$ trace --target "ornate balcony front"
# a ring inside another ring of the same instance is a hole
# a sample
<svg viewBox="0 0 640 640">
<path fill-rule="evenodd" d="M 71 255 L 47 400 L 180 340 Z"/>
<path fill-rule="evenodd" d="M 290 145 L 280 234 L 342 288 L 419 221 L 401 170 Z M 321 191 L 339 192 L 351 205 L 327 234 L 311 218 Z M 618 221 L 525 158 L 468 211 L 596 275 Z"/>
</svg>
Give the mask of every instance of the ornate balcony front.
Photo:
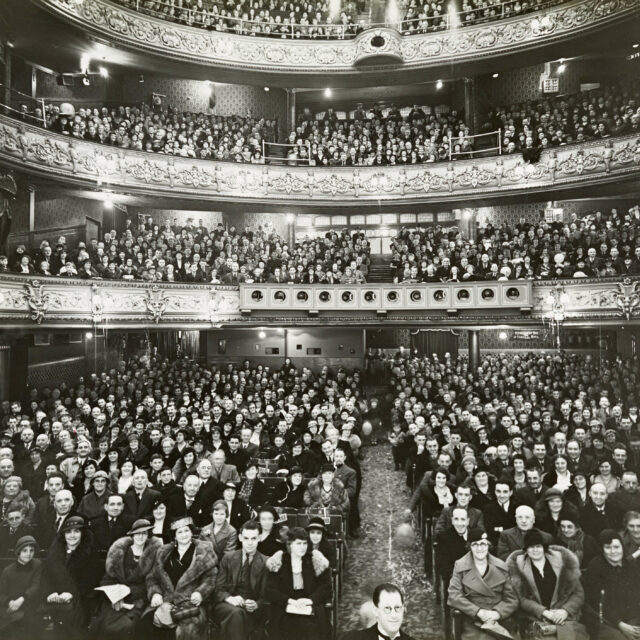
<svg viewBox="0 0 640 640">
<path fill-rule="evenodd" d="M 316 325 L 392 326 L 410 323 L 434 326 L 494 326 L 498 324 L 537 325 L 549 321 L 578 325 L 598 324 L 619 325 L 624 322 L 640 323 L 640 278 L 575 280 L 530 282 L 522 281 L 403 285 L 336 285 L 332 287 L 274 284 L 233 286 L 131 282 L 100 280 L 94 281 L 1 274 L 0 279 L 0 328 L 52 327 L 107 329 L 134 327 L 206 329 L 223 326 L 258 326 L 275 322 L 283 326 Z"/>
<path fill-rule="evenodd" d="M 297 211 L 330 205 L 334 208 L 372 205 L 397 210 L 425 203 L 466 203 L 534 195 L 539 192 L 538 200 L 547 199 L 544 194 L 558 192 L 566 196 L 577 189 L 583 198 L 587 189 L 601 189 L 605 184 L 637 181 L 640 174 L 640 140 L 636 135 L 566 146 L 543 152 L 539 162 L 532 164 L 525 163 L 521 154 L 482 158 L 455 162 L 387 167 L 325 168 L 216 162 L 119 149 L 59 135 L 0 115 L 0 164 L 43 177 L 68 187 L 75 187 L 91 191 L 108 191 L 151 198 L 160 197 L 199 203 L 206 208 L 218 203 L 258 203 L 263 210 L 295 205 Z"/>
<path fill-rule="evenodd" d="M 451 64 L 466 65 L 465 74 L 489 60 L 495 71 L 497 59 L 510 57 L 510 65 L 520 52 L 548 50 L 541 58 L 551 59 L 555 47 L 562 46 L 560 55 L 572 55 L 569 42 L 581 40 L 583 51 L 596 33 L 614 29 L 619 43 L 624 33 L 640 15 L 640 4 L 635 0 L 571 0 L 543 11 L 456 29 L 404 36 L 394 29 L 379 27 L 368 29 L 351 39 L 325 40 L 285 39 L 243 35 L 188 26 L 148 16 L 104 0 L 30 0 L 37 6 L 87 33 L 132 52 L 162 56 L 172 63 L 181 62 L 204 67 L 285 76 L 297 86 L 312 86 L 316 79 L 324 85 L 329 74 L 335 87 L 343 75 L 348 84 L 360 82 L 370 83 L 384 78 L 389 82 L 388 71 L 394 70 L 393 82 L 404 82 L 417 70 L 427 73 L 429 69 L 445 70 Z M 272 76 L 268 82 L 278 83 Z"/>
</svg>

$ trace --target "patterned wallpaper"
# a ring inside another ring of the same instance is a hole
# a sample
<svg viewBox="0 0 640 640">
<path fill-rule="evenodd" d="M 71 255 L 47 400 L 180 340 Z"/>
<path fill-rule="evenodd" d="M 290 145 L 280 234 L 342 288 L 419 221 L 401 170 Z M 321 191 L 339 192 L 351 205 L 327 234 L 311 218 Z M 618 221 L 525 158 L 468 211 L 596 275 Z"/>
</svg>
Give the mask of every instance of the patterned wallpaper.
<svg viewBox="0 0 640 640">
<path fill-rule="evenodd" d="M 89 86 L 85 86 L 80 77 L 74 77 L 73 86 L 57 85 L 57 75 L 47 73 L 37 70 L 37 96 L 47 99 L 63 99 L 78 103 L 95 103 L 100 104 L 110 101 L 118 101 L 122 98 L 120 84 L 116 78 L 104 78 L 100 76 L 91 76 Z"/>
<path fill-rule="evenodd" d="M 84 374 L 86 362 L 84 357 L 77 357 L 63 360 L 56 362 L 40 364 L 28 367 L 27 380 L 28 384 L 37 388 L 42 388 L 46 386 L 57 385 L 63 382 L 69 385 L 77 383 L 79 375 Z"/>
<path fill-rule="evenodd" d="M 255 229 L 259 227 L 268 228 L 272 228 L 277 234 L 286 239 L 287 237 L 287 222 L 285 214 L 271 213 L 262 213 L 247 212 L 243 213 L 224 213 L 225 223 L 231 226 L 242 229 L 248 227 Z"/>
<path fill-rule="evenodd" d="M 85 224 L 87 216 L 102 224 L 103 218 L 103 202 L 96 200 L 68 197 L 54 198 L 43 200 L 39 200 L 36 194 L 35 230 L 81 225 Z"/>
<path fill-rule="evenodd" d="M 204 226 L 210 229 L 215 227 L 220 222 L 224 222 L 222 213 L 211 211 L 201 211 L 162 209 L 157 209 L 138 207 L 129 207 L 129 217 L 135 225 L 137 214 L 149 215 L 153 218 L 154 222 L 161 224 L 168 220 L 172 223 L 174 219 L 177 219 L 179 225 L 184 225 L 190 217 L 197 226 L 199 220 L 202 219 Z"/>
</svg>

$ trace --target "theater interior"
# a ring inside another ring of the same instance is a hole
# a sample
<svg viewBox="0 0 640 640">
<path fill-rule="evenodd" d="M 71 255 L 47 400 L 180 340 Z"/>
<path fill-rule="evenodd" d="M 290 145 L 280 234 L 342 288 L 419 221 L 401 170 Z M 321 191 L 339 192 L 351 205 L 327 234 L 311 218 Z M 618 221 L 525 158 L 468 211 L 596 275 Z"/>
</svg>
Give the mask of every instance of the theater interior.
<svg viewBox="0 0 640 640">
<path fill-rule="evenodd" d="M 8 640 L 165 640 L 487 640 L 491 639 L 640 640 L 640 1 L 629 0 L 2 0 L 0 11 L 0 635 Z"/>
</svg>

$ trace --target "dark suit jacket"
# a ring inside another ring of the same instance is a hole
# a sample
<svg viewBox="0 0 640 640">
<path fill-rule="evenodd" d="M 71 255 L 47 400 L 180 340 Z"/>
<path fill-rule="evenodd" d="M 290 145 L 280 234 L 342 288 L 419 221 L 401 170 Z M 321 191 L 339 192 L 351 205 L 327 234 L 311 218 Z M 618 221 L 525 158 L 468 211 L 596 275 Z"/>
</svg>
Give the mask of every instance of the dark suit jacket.
<svg viewBox="0 0 640 640">
<path fill-rule="evenodd" d="M 224 555 L 220 563 L 216 583 L 215 595 L 217 602 L 223 602 L 226 598 L 237 594 L 237 585 L 240 579 L 240 575 L 242 567 L 242 557 L 243 551 L 240 549 Z M 251 564 L 250 577 L 250 585 L 253 597 L 260 607 L 264 607 L 266 603 L 265 596 L 265 592 L 267 575 L 266 558 L 257 551 Z"/>
<path fill-rule="evenodd" d="M 600 532 L 605 529 L 615 529 L 617 521 L 614 511 L 608 504 L 605 504 L 605 514 L 599 513 L 589 498 L 586 505 L 580 514 L 580 521 L 584 532 L 598 540 Z"/>
<path fill-rule="evenodd" d="M 229 523 L 239 532 L 241 527 L 251 516 L 251 511 L 248 505 L 241 498 L 235 498 L 232 503 L 229 519 Z"/>
<path fill-rule="evenodd" d="M 161 496 L 160 492 L 150 488 L 146 488 L 142 495 L 142 500 L 138 503 L 136 491 L 132 488 L 124 495 L 124 513 L 134 516 L 135 519 L 144 518 L 152 520 L 152 508 L 153 502 Z"/>
<path fill-rule="evenodd" d="M 210 510 L 207 510 L 203 497 L 197 494 L 192 505 L 188 509 L 185 500 L 184 492 L 180 491 L 173 494 L 167 501 L 167 515 L 170 520 L 185 516 L 192 517 L 195 527 L 201 527 L 205 525 L 207 521 L 211 521 L 211 515 Z"/>
<path fill-rule="evenodd" d="M 485 529 L 493 546 L 497 544 L 501 532 L 515 526 L 515 512 L 516 506 L 512 498 L 507 513 L 497 502 L 488 504 L 484 510 L 484 519 Z"/>
<path fill-rule="evenodd" d="M 202 483 L 199 490 L 198 495 L 202 499 L 205 509 L 210 512 L 212 506 L 215 501 L 222 498 L 224 487 L 224 485 L 216 479 L 210 476 L 206 483 Z"/>
<path fill-rule="evenodd" d="M 103 551 L 107 551 L 116 540 L 126 535 L 136 518 L 124 513 L 117 518 L 113 528 L 110 528 L 108 524 L 108 515 L 105 513 L 100 516 L 90 521 L 90 527 L 93 533 L 97 550 Z"/>
<path fill-rule="evenodd" d="M 524 541 L 524 534 L 517 526 L 500 533 L 496 556 L 504 560 L 505 561 L 513 551 L 522 550 Z M 543 531 L 540 531 L 545 544 L 551 544 L 553 541 L 553 537 L 549 534 Z"/>
<path fill-rule="evenodd" d="M 366 629 L 351 631 L 347 632 L 340 636 L 340 640 L 379 640 L 377 624 L 376 624 Z M 413 638 L 401 630 L 398 640 L 413 640 Z"/>
<path fill-rule="evenodd" d="M 513 498 L 513 500 L 517 506 L 525 505 L 530 507 L 533 509 L 538 501 L 546 494 L 549 489 L 546 485 L 541 485 L 540 493 L 536 495 L 529 486 L 523 487 L 515 491 Z"/>
<path fill-rule="evenodd" d="M 467 542 L 452 526 L 439 533 L 435 540 L 435 563 L 438 574 L 447 586 L 452 573 L 455 562 L 466 554 L 468 550 Z"/>
</svg>

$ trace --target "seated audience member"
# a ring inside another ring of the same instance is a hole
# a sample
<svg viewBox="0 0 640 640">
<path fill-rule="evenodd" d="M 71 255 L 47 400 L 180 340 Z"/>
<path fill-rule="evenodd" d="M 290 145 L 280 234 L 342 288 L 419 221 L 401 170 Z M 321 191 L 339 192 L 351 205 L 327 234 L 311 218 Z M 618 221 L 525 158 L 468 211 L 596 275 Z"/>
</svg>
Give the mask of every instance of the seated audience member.
<svg viewBox="0 0 640 640">
<path fill-rule="evenodd" d="M 467 510 L 469 518 L 469 529 L 479 528 L 484 530 L 484 520 L 482 512 L 470 506 L 472 490 L 470 486 L 458 486 L 455 492 L 455 504 L 444 508 L 437 520 L 434 529 L 434 536 L 436 536 L 442 531 L 448 529 L 451 525 L 451 520 L 453 509 L 458 508 L 463 508 Z"/>
<path fill-rule="evenodd" d="M 14 506 L 5 510 L 5 520 L 0 527 L 0 557 L 12 555 L 18 540 L 23 537 L 32 534 L 32 528 L 24 522 L 24 513 L 20 507 Z"/>
<path fill-rule="evenodd" d="M 589 563 L 599 552 L 597 540 L 587 534 L 582 530 L 577 517 L 562 513 L 560 519 L 559 527 L 556 536 L 557 543 L 568 549 L 578 558 L 581 568 L 585 568 Z"/>
<path fill-rule="evenodd" d="M 540 470 L 534 466 L 526 469 L 526 486 L 516 490 L 514 494 L 514 501 L 516 506 L 525 505 L 534 509 L 539 500 L 543 498 L 549 487 L 542 485 L 542 476 Z"/>
<path fill-rule="evenodd" d="M 592 560 L 583 574 L 582 579 L 585 595 L 584 621 L 592 638 L 608 640 L 632 640 L 640 635 L 640 600 L 637 595 L 640 591 L 640 573 L 637 560 L 625 558 L 621 535 L 613 530 L 605 530 L 600 533 L 599 542 L 601 553 Z"/>
<path fill-rule="evenodd" d="M 237 548 L 238 537 L 236 529 L 229 524 L 228 519 L 229 516 L 227 504 L 222 500 L 217 500 L 212 507 L 212 521 L 202 528 L 200 538 L 205 541 L 209 541 L 220 563 L 225 554 L 235 551 Z"/>
<path fill-rule="evenodd" d="M 24 521 L 27 525 L 31 524 L 35 510 L 35 504 L 28 492 L 22 488 L 22 477 L 14 475 L 5 479 L 3 485 L 3 498 L 1 504 L 2 514 L 13 508 L 17 507 L 24 513 Z"/>
<path fill-rule="evenodd" d="M 516 526 L 500 533 L 498 541 L 497 553 L 497 557 L 506 561 L 510 554 L 515 551 L 523 549 L 524 535 L 529 531 L 534 528 L 535 518 L 534 510 L 526 505 L 522 505 L 516 508 L 515 514 Z M 547 545 L 551 543 L 553 539 L 551 535 L 545 532 L 542 532 Z"/>
<path fill-rule="evenodd" d="M 116 540 L 125 536 L 135 520 L 134 517 L 123 513 L 124 509 L 124 502 L 122 496 L 118 494 L 111 494 L 104 506 L 102 514 L 89 522 L 89 524 L 93 537 L 94 544 L 97 550 L 106 552 Z"/>
<path fill-rule="evenodd" d="M 205 524 L 209 517 L 203 497 L 199 492 L 201 482 L 199 477 L 194 472 L 190 472 L 186 477 L 182 486 L 182 490 L 174 492 L 167 500 L 167 509 L 168 515 L 172 521 L 179 518 L 188 517 L 192 519 L 195 527 L 200 528 Z"/>
<path fill-rule="evenodd" d="M 152 520 L 151 518 L 152 528 L 151 532 L 153 536 L 159 538 L 165 544 L 166 544 L 172 541 L 173 537 L 170 527 L 171 522 L 167 511 L 166 500 L 161 497 L 155 500 L 152 505 Z"/>
<path fill-rule="evenodd" d="M 625 557 L 635 556 L 636 558 L 640 556 L 640 513 L 636 511 L 627 511 L 624 517 L 623 524 L 623 528 L 621 536 L 623 544 Z"/>
<path fill-rule="evenodd" d="M 638 477 L 636 472 L 627 470 L 621 475 L 621 487 L 609 496 L 607 500 L 620 522 L 625 512 L 632 511 L 640 512 L 640 487 L 638 481 Z"/>
<path fill-rule="evenodd" d="M 105 573 L 100 586 L 124 585 L 130 589 L 129 595 L 114 602 L 105 595 L 98 614 L 91 626 L 91 633 L 94 637 L 109 640 L 117 640 L 123 637 L 135 637 L 135 632 L 141 616 L 148 603 L 145 581 L 154 566 L 156 554 L 163 544 L 161 540 L 150 535 L 152 525 L 148 520 L 140 519 L 135 521 L 125 536 L 115 541 L 108 550 L 105 565 Z"/>
<path fill-rule="evenodd" d="M 318 517 L 312 517 L 306 527 L 309 537 L 309 547 L 311 552 L 318 550 L 328 560 L 332 569 L 337 569 L 337 556 L 335 548 L 328 542 L 326 528 L 323 519 Z"/>
<path fill-rule="evenodd" d="M 34 528 L 34 534 L 39 544 L 40 548 L 48 549 L 56 536 L 61 530 L 65 522 L 73 513 L 73 509 L 74 503 L 72 494 L 69 490 L 60 488 L 55 494 L 53 498 L 53 510 L 46 509 L 42 518 L 37 520 L 37 524 Z M 52 490 L 56 487 L 64 485 L 56 475 L 50 489 L 50 496 Z M 48 483 L 52 480 L 50 477 Z"/>
<path fill-rule="evenodd" d="M 465 555 L 468 551 L 469 523 L 469 518 L 467 510 L 459 507 L 453 509 L 450 527 L 440 532 L 434 539 L 435 546 L 434 551 L 435 566 L 438 575 L 442 581 L 445 593 L 446 593 L 453 570 L 456 561 Z"/>
<path fill-rule="evenodd" d="M 519 601 L 519 606 L 529 629 L 535 631 L 535 625 L 546 624 L 557 626 L 553 637 L 559 638 L 570 637 L 576 640 L 589 640 L 586 628 L 579 622 L 584 601 L 584 592 L 580 581 L 581 573 L 578 559 L 572 552 L 562 547 L 545 543 L 539 530 L 531 530 L 524 535 L 524 550 L 513 552 L 506 561 L 512 584 Z"/>
<path fill-rule="evenodd" d="M 38 542 L 31 536 L 22 536 L 17 541 L 14 549 L 15 561 L 5 566 L 0 575 L 0 630 L 5 640 L 26 640 L 37 637 L 41 631 L 38 627 L 36 611 L 39 599 L 42 565 L 40 560 L 34 558 Z"/>
<path fill-rule="evenodd" d="M 389 583 L 382 583 L 375 587 L 372 597 L 374 624 L 364 629 L 348 632 L 343 636 L 343 640 L 378 640 L 382 638 L 393 638 L 397 640 L 414 640 L 401 629 L 404 620 L 405 606 L 403 593 L 396 585 Z"/>
<path fill-rule="evenodd" d="M 244 464 L 244 477 L 241 481 L 238 493 L 238 497 L 244 500 L 250 507 L 255 509 L 263 503 L 265 496 L 265 488 L 263 480 L 258 477 L 258 466 L 256 462 L 251 461 Z"/>
<path fill-rule="evenodd" d="M 471 529 L 468 538 L 469 552 L 455 562 L 454 568 L 449 585 L 447 602 L 449 606 L 460 611 L 463 615 L 461 639 L 466 640 L 488 640 L 494 636 L 480 628 L 481 624 L 494 622 L 509 630 L 514 629 L 514 623 L 511 619 L 518 609 L 518 596 L 513 587 L 506 563 L 489 553 L 490 545 L 487 534 L 480 529 Z"/>
<path fill-rule="evenodd" d="M 258 551 L 268 558 L 284 548 L 284 544 L 280 534 L 280 528 L 276 523 L 279 518 L 278 514 L 274 508 L 268 505 L 264 505 L 257 509 L 257 519 L 261 527 L 260 540 L 258 546 Z"/>
<path fill-rule="evenodd" d="M 149 625 L 149 618 L 153 618 L 154 636 L 166 638 L 173 637 L 186 640 L 198 640 L 206 634 L 207 624 L 206 603 L 213 595 L 215 590 L 217 569 L 217 558 L 211 551 L 210 545 L 195 538 L 193 532 L 193 520 L 187 516 L 174 521 L 171 526 L 175 542 L 162 545 L 157 551 L 152 568 L 146 578 L 147 596 L 153 613 L 149 615 L 145 614 L 147 629 Z"/>
<path fill-rule="evenodd" d="M 615 528 L 617 520 L 614 514 L 614 510 L 608 505 L 608 495 L 606 487 L 602 484 L 596 483 L 590 487 L 588 500 L 580 515 L 580 520 L 583 528 L 586 533 L 597 539 L 603 530 Z"/>
<path fill-rule="evenodd" d="M 319 551 L 309 549 L 309 535 L 303 528 L 295 527 L 288 532 L 285 552 L 281 550 L 266 561 L 267 568 L 270 572 L 267 577 L 266 598 L 271 604 L 270 636 L 278 640 L 284 640 L 295 637 L 302 637 L 314 640 L 322 640 L 328 637 L 328 624 L 324 607 L 331 597 L 331 574 L 329 562 Z"/>
<path fill-rule="evenodd" d="M 484 517 L 484 523 L 491 543 L 494 548 L 497 545 L 500 534 L 504 531 L 512 528 L 516 525 L 515 514 L 516 506 L 512 498 L 513 494 L 513 487 L 510 481 L 498 479 L 495 484 L 495 490 L 496 501 L 486 505 L 483 513 Z"/>
<path fill-rule="evenodd" d="M 256 629 L 266 621 L 268 603 L 265 597 L 267 575 L 266 558 L 257 551 L 260 532 L 260 524 L 253 521 L 246 521 L 240 529 L 239 537 L 241 548 L 225 554 L 221 561 L 216 581 L 215 596 L 215 604 L 213 608 L 213 618 L 220 626 L 221 637 L 231 640 L 244 640 Z"/>
<path fill-rule="evenodd" d="M 535 522 L 537 528 L 549 534 L 553 537 L 556 537 L 563 514 L 566 514 L 575 519 L 579 519 L 579 513 L 577 508 L 565 499 L 562 492 L 556 488 L 549 488 L 542 499 L 537 504 L 535 510 Z"/>
<path fill-rule="evenodd" d="M 239 530 L 244 522 L 246 522 L 251 517 L 252 511 L 246 503 L 246 502 L 237 496 L 237 484 L 228 480 L 225 484 L 223 494 L 223 500 L 227 506 L 229 522 L 234 529 Z"/>
<path fill-rule="evenodd" d="M 46 611 L 63 638 L 79 638 L 85 635 L 95 601 L 95 593 L 94 588 L 98 586 L 104 570 L 104 562 L 100 560 L 93 542 L 93 536 L 81 516 L 73 515 L 66 519 L 51 545 L 43 561 L 41 587 L 41 593 L 45 603 Z"/>
<path fill-rule="evenodd" d="M 313 479 L 307 485 L 304 496 L 304 500 L 305 506 L 313 508 L 334 508 L 340 510 L 345 517 L 348 517 L 350 503 L 348 494 L 344 486 L 341 481 L 335 478 L 335 469 L 332 463 L 324 463 L 321 467 L 320 478 Z"/>
<path fill-rule="evenodd" d="M 563 494 L 563 498 L 569 503 L 574 505 L 581 512 L 589 502 L 589 493 L 590 485 L 588 477 L 585 472 L 578 470 L 573 474 L 571 487 Z"/>
<path fill-rule="evenodd" d="M 413 494 L 407 511 L 410 512 L 416 508 L 419 502 L 421 502 L 423 515 L 428 518 L 437 518 L 445 508 L 450 507 L 455 501 L 455 486 L 449 480 L 449 473 L 444 467 L 438 467 L 432 473 L 428 481 L 423 484 L 422 482 Z"/>
<path fill-rule="evenodd" d="M 91 490 L 82 497 L 78 506 L 78 512 L 84 516 L 90 521 L 98 517 L 104 513 L 104 507 L 111 493 L 108 488 L 109 477 L 106 472 L 99 470 L 95 474 L 91 479 Z"/>
<path fill-rule="evenodd" d="M 306 487 L 303 482 L 304 477 L 302 468 L 294 465 L 291 469 L 286 481 L 279 486 L 283 487 L 276 494 L 274 502 L 277 506 L 292 509 L 300 509 L 304 507 L 304 498 Z"/>
<path fill-rule="evenodd" d="M 147 472 L 141 468 L 133 472 L 131 489 L 126 491 L 124 498 L 124 512 L 134 518 L 141 518 L 150 519 L 152 516 L 152 505 L 155 500 L 160 497 L 160 492 L 150 488 Z"/>
</svg>

